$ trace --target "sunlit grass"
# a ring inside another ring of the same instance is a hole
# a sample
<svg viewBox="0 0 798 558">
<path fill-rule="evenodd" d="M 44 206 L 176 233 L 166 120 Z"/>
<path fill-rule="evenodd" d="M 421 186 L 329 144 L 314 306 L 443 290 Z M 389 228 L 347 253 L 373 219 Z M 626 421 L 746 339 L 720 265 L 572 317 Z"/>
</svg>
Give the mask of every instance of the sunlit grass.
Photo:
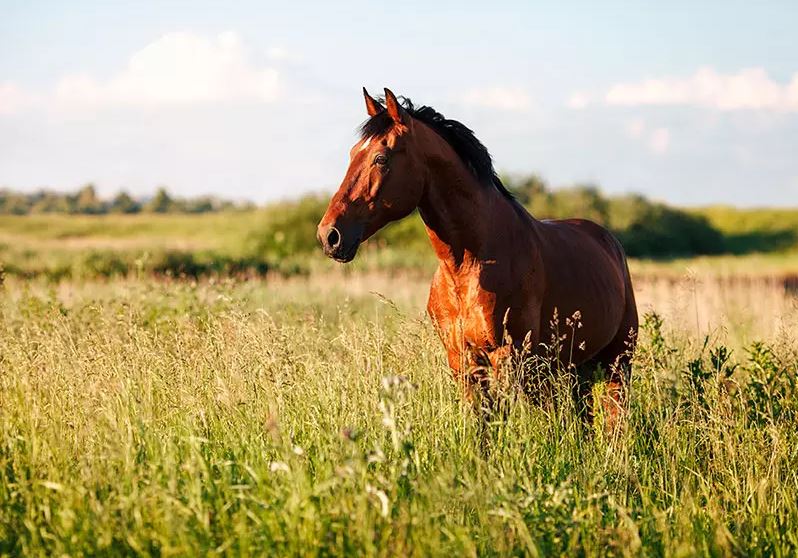
<svg viewBox="0 0 798 558">
<path fill-rule="evenodd" d="M 793 555 L 798 547 L 798 436 L 795 376 L 797 361 L 795 338 L 760 330 L 756 321 L 743 333 L 713 332 L 708 343 L 685 326 L 648 317 L 638 351 L 627 427 L 616 439 L 586 427 L 566 404 L 542 408 L 519 399 L 485 434 L 448 373 L 442 348 L 423 313 L 426 279 L 337 273 L 289 280 L 180 282 L 134 279 L 57 285 L 9 280 L 4 287 L 0 328 L 0 553 L 39 555 L 119 554 L 418 555 Z M 785 295 L 780 312 L 795 317 L 792 299 Z M 668 316 L 663 292 L 658 303 Z"/>
</svg>

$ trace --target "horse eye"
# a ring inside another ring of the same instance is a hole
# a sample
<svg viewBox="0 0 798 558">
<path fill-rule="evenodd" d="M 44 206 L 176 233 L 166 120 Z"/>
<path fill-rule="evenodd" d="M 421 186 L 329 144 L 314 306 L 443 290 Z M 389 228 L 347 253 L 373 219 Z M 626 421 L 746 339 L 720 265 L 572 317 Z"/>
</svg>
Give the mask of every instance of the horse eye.
<svg viewBox="0 0 798 558">
<path fill-rule="evenodd" d="M 388 157 L 384 154 L 380 153 L 381 154 L 377 154 L 374 160 L 374 163 L 380 166 L 382 166 L 386 165 L 388 161 Z"/>
</svg>

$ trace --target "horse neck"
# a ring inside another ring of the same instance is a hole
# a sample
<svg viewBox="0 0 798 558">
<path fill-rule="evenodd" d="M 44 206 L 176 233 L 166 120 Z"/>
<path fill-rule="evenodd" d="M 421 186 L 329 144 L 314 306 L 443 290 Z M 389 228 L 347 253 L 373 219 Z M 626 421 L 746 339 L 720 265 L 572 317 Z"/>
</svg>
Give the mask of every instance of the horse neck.
<svg viewBox="0 0 798 558">
<path fill-rule="evenodd" d="M 419 211 L 434 249 L 441 263 L 454 274 L 464 266 L 470 267 L 481 262 L 490 261 L 497 262 L 509 253 L 506 239 L 514 236 L 511 229 L 523 226 L 523 219 L 512 201 L 508 199 L 494 187 L 481 184 L 473 174 L 447 144 L 448 149 L 443 149 L 427 159 L 428 181 L 419 206 Z"/>
</svg>

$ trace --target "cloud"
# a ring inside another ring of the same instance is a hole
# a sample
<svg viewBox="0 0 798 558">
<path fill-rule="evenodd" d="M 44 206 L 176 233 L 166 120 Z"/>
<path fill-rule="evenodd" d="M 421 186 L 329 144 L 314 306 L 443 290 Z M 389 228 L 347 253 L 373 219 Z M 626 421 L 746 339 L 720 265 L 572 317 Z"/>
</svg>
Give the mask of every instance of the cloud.
<svg viewBox="0 0 798 558">
<path fill-rule="evenodd" d="M 669 150 L 671 139 L 670 129 L 663 127 L 658 127 L 651 130 L 645 120 L 641 118 L 637 118 L 629 121 L 624 125 L 624 132 L 626 136 L 634 140 L 642 141 L 648 148 L 653 153 L 657 155 L 663 155 Z"/>
<path fill-rule="evenodd" d="M 240 101 L 271 102 L 278 98 L 282 90 L 282 81 L 276 68 L 257 66 L 236 32 L 225 32 L 210 38 L 187 32 L 173 32 L 163 36 L 133 54 L 122 71 L 106 80 L 100 80 L 88 75 L 76 75 L 64 77 L 58 83 L 53 96 L 56 106 L 63 108 L 126 106 L 158 106 Z"/>
<path fill-rule="evenodd" d="M 644 120 L 639 118 L 630 121 L 626 124 L 625 128 L 625 132 L 628 137 L 635 139 L 640 138 L 644 133 L 646 128 L 646 124 Z"/>
<path fill-rule="evenodd" d="M 568 98 L 567 106 L 572 109 L 579 110 L 586 108 L 592 103 L 592 99 L 590 94 L 585 92 L 575 92 Z"/>
<path fill-rule="evenodd" d="M 670 144 L 670 132 L 667 128 L 661 127 L 653 130 L 649 137 L 648 145 L 652 152 L 658 155 L 663 155 L 668 151 Z"/>
<path fill-rule="evenodd" d="M 17 113 L 32 105 L 35 101 L 34 97 L 24 90 L 14 82 L 4 82 L 0 84 L 0 116 L 9 116 Z"/>
<path fill-rule="evenodd" d="M 174 32 L 166 34 L 131 55 L 124 69 L 105 80 L 86 74 L 69 75 L 60 79 L 52 92 L 30 92 L 13 82 L 0 82 L 0 116 L 10 116 L 31 108 L 41 106 L 70 111 L 124 106 L 133 107 L 171 106 L 226 102 L 251 102 L 270 103 L 279 99 L 285 90 L 284 80 L 276 68 L 254 63 L 250 53 L 236 32 L 225 32 L 211 38 L 188 32 Z M 266 59 L 278 61 L 292 59 L 291 54 L 281 47 L 267 50 Z"/>
<path fill-rule="evenodd" d="M 607 104 L 625 106 L 656 105 L 684 105 L 706 107 L 724 111 L 751 109 L 757 110 L 798 111 L 798 73 L 794 74 L 790 82 L 784 85 L 772 80 L 763 68 L 744 69 L 734 74 L 722 74 L 711 68 L 701 68 L 690 77 L 668 77 L 613 85 L 607 92 L 604 99 Z"/>
<path fill-rule="evenodd" d="M 523 89 L 519 88 L 495 87 L 475 89 L 468 90 L 462 97 L 461 102 L 466 106 L 523 112 L 528 111 L 532 106 L 532 99 Z"/>
<path fill-rule="evenodd" d="M 302 56 L 281 46 L 271 46 L 266 51 L 266 55 L 268 59 L 278 62 L 285 62 L 296 63 L 304 61 Z"/>
</svg>

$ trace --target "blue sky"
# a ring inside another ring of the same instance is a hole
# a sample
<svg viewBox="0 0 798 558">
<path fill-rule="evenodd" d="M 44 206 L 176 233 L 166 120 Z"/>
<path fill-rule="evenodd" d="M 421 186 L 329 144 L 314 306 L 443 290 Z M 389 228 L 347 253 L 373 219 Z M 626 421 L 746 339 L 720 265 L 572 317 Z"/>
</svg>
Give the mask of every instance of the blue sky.
<svg viewBox="0 0 798 558">
<path fill-rule="evenodd" d="M 377 94 L 385 86 L 468 124 L 491 150 L 498 170 L 513 173 L 538 172 L 555 185 L 593 181 L 609 192 L 638 192 L 677 204 L 798 205 L 798 39 L 795 32 L 798 4 L 787 2 L 601 2 L 235 2 L 61 2 L 0 0 L 0 185 L 29 190 L 41 187 L 71 189 L 92 180 L 104 194 L 122 189 L 145 195 L 162 183 L 181 196 L 213 192 L 226 197 L 264 201 L 335 188 L 343 175 L 355 129 L 365 116 L 360 88 L 364 85 Z"/>
</svg>

